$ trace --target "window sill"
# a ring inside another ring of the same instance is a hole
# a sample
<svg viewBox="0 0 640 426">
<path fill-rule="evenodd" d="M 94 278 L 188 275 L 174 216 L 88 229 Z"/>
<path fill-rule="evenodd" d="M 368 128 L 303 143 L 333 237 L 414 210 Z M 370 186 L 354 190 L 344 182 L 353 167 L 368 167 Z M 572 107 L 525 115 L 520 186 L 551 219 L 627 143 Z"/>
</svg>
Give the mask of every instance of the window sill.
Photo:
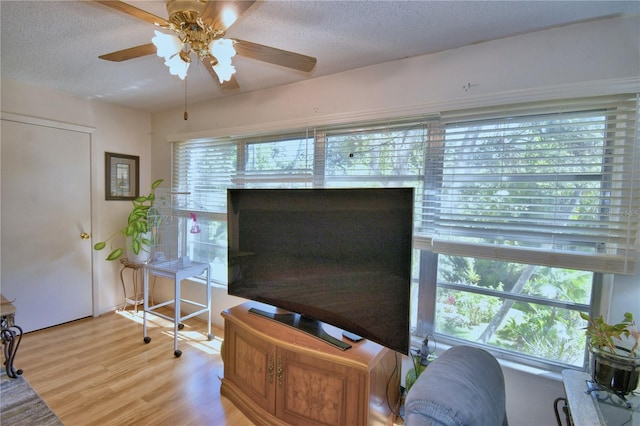
<svg viewBox="0 0 640 426">
<path fill-rule="evenodd" d="M 489 351 L 497 360 L 503 369 L 511 370 L 515 372 L 527 374 L 559 382 L 563 382 L 562 373 L 562 369 L 573 368 L 568 366 L 564 367 L 551 368 L 535 367 L 521 363 L 511 359 L 506 359 L 502 354 Z M 434 351 L 437 356 L 454 346 L 454 345 L 438 342 Z M 412 335 L 412 348 L 420 347 L 422 341 L 418 338 Z M 481 348 L 486 350 L 486 348 Z"/>
<path fill-rule="evenodd" d="M 559 382 L 563 381 L 562 377 L 562 373 L 557 371 L 546 369 L 528 366 L 514 361 L 502 359 L 496 357 L 500 365 L 504 368 L 527 374 L 536 376 Z"/>
</svg>

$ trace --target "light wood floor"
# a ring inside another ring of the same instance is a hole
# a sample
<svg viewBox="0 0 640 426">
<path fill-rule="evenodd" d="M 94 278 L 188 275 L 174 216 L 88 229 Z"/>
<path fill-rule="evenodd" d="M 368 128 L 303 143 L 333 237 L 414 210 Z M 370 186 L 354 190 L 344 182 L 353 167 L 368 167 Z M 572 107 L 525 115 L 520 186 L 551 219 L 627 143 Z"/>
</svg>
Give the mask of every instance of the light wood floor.
<svg viewBox="0 0 640 426">
<path fill-rule="evenodd" d="M 253 424 L 225 398 L 221 398 L 219 374 L 223 365 L 220 354 L 223 330 L 214 328 L 215 339 L 209 342 L 206 337 L 206 323 L 196 319 L 186 320 L 184 330 L 180 331 L 179 349 L 184 353 L 177 359 L 173 353 L 173 323 L 148 314 L 148 334 L 152 340 L 148 345 L 143 342 L 142 315 L 135 316 L 131 311 L 106 314 L 98 318 L 89 318 L 39 331 L 25 334 L 15 359 L 15 366 L 24 370 L 24 376 L 67 426 L 112 425 L 222 425 L 243 426 Z"/>
</svg>

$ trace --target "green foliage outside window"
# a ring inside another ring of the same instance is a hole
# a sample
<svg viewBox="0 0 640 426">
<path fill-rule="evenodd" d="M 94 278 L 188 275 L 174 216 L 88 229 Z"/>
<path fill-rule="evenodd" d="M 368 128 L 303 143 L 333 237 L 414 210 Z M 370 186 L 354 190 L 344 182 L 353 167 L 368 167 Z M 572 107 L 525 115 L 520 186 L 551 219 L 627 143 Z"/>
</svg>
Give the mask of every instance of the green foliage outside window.
<svg viewBox="0 0 640 426">
<path fill-rule="evenodd" d="M 587 272 L 503 262 L 452 256 L 440 256 L 439 282 L 454 284 L 453 288 L 442 285 L 437 292 L 436 311 L 436 331 L 447 335 L 512 351 L 568 364 L 582 365 L 585 345 L 584 323 L 577 310 L 544 305 L 545 300 L 563 301 L 572 304 L 588 304 L 593 273 Z M 521 289 L 513 290 L 524 273 L 529 277 Z M 525 296 L 532 300 L 526 302 L 510 299 L 511 292 L 520 296 Z M 508 304 L 508 308 L 500 315 L 500 309 Z M 474 292 L 474 287 L 477 291 L 488 290 L 488 294 Z"/>
</svg>

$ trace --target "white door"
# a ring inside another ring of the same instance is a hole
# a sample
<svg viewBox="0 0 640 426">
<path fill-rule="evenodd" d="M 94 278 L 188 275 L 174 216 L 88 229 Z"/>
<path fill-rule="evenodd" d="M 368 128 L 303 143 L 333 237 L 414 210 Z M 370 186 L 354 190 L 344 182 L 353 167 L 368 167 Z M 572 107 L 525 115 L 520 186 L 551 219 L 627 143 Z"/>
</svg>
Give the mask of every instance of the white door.
<svg viewBox="0 0 640 426">
<path fill-rule="evenodd" d="M 90 212 L 90 134 L 76 131 L 2 120 L 0 145 L 1 165 L 1 293 L 10 300 L 15 299 L 16 314 L 15 321 L 26 332 L 48 327 L 92 315 L 91 240 L 88 235 L 91 229 Z"/>
</svg>

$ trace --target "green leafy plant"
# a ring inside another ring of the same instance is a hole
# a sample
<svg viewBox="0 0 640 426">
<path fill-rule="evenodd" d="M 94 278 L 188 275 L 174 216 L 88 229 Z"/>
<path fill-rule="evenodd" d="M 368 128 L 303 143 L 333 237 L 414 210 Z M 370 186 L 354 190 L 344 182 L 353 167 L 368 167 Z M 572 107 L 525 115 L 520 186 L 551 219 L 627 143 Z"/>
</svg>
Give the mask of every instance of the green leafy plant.
<svg viewBox="0 0 640 426">
<path fill-rule="evenodd" d="M 115 233 L 107 239 L 94 244 L 94 249 L 99 251 L 104 249 L 107 245 L 107 243 L 120 234 L 131 239 L 131 248 L 136 255 L 142 250 L 147 250 L 153 242 L 144 236 L 150 231 L 150 225 L 147 219 L 147 213 L 154 203 L 155 199 L 155 190 L 163 181 L 163 179 L 158 179 L 151 184 L 151 192 L 145 196 L 140 196 L 132 201 L 133 208 L 129 214 L 128 218 L 127 225 Z M 114 248 L 110 246 L 112 251 L 105 259 L 110 261 L 119 259 L 125 250 L 121 247 Z"/>
<path fill-rule="evenodd" d="M 636 328 L 632 313 L 625 312 L 623 321 L 617 324 L 606 324 L 601 314 L 599 317 L 592 319 L 586 314 L 581 311 L 580 316 L 589 323 L 586 328 L 586 333 L 589 340 L 590 346 L 605 349 L 614 354 L 616 353 L 615 339 L 622 340 L 623 337 L 628 338 L 634 343 L 630 351 L 630 356 L 634 357 L 640 341 L 640 331 Z"/>
</svg>

